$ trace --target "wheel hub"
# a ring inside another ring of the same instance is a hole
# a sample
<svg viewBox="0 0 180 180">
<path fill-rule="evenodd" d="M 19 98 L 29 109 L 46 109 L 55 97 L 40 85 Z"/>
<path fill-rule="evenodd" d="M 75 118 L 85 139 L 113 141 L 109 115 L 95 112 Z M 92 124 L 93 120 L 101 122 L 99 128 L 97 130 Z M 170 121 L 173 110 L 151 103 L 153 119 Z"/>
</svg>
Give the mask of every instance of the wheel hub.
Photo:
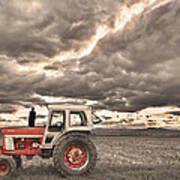
<svg viewBox="0 0 180 180">
<path fill-rule="evenodd" d="M 83 166 L 87 160 L 87 155 L 85 149 L 80 146 L 73 145 L 73 146 L 68 147 L 65 152 L 64 154 L 64 158 L 67 165 L 72 168 L 78 168 Z"/>
<path fill-rule="evenodd" d="M 9 170 L 9 167 L 7 163 L 3 162 L 1 163 L 0 164 L 0 176 L 4 176 L 8 174 Z"/>
</svg>

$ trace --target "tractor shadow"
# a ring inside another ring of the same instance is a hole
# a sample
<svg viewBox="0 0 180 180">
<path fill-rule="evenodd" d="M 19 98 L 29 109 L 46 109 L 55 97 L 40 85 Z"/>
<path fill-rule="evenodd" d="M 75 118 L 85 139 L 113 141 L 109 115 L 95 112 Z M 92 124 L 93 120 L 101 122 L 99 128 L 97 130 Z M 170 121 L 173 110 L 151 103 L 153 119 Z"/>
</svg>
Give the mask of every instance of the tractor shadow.
<svg viewBox="0 0 180 180">
<path fill-rule="evenodd" d="M 14 179 L 11 180 L 43 180 L 50 179 L 48 180 L 57 179 L 64 179 L 62 175 L 58 173 L 56 169 L 52 166 L 42 167 L 37 166 L 39 167 L 33 166 L 29 166 L 25 168 L 20 167 L 22 168 L 17 169 L 15 173 L 14 172 L 13 177 Z"/>
</svg>

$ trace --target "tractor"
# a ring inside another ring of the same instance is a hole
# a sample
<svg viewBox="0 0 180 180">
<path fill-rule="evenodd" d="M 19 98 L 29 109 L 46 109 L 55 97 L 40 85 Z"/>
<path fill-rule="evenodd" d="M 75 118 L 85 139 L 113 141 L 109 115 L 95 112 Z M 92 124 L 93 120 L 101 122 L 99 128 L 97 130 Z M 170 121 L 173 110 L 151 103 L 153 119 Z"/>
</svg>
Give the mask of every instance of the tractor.
<svg viewBox="0 0 180 180">
<path fill-rule="evenodd" d="M 88 106 L 78 105 L 52 105 L 48 107 L 48 120 L 44 127 L 9 127 L 1 128 L 2 141 L 2 145 L 0 147 L 0 177 L 9 177 L 17 168 L 21 166 L 22 156 L 24 156 L 28 159 L 32 159 L 36 154 L 42 158 L 52 158 L 55 168 L 64 176 L 79 176 L 79 175 L 91 173 L 94 168 L 96 164 L 97 155 L 96 148 L 92 140 L 91 130 L 93 129 L 92 112 L 92 108 Z"/>
</svg>

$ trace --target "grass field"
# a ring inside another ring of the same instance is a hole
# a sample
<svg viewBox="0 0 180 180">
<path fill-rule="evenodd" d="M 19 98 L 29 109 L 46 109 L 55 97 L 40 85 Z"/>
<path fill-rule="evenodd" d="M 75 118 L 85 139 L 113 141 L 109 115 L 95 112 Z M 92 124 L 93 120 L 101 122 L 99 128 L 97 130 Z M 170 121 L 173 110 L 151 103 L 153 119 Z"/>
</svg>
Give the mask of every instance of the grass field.
<svg viewBox="0 0 180 180">
<path fill-rule="evenodd" d="M 93 173 L 87 177 L 82 176 L 80 177 L 67 177 L 65 178 L 58 174 L 56 170 L 53 167 L 52 160 L 43 160 L 37 157 L 30 161 L 23 159 L 23 165 L 21 169 L 17 170 L 13 177 L 10 178 L 10 180 L 65 180 L 73 180 L 125 180 L 176 180 L 180 179 L 180 139 L 177 137 L 170 137 L 166 138 L 160 137 L 151 137 L 135 136 L 137 137 L 129 136 L 119 137 L 98 137 L 94 138 L 98 153 L 97 165 Z"/>
</svg>

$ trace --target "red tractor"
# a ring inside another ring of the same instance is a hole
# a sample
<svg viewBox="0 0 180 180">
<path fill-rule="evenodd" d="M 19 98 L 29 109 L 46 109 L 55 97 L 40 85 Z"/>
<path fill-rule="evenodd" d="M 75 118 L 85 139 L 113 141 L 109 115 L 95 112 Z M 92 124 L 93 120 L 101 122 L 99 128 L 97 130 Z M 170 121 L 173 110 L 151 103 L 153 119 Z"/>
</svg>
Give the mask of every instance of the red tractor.
<svg viewBox="0 0 180 180">
<path fill-rule="evenodd" d="M 49 107 L 49 111 L 48 120 L 45 127 L 26 127 L 2 128 L 1 130 L 3 141 L 2 145 L 0 147 L 0 177 L 5 177 L 9 176 L 13 173 L 15 169 L 21 166 L 21 157 L 22 155 L 27 157 L 27 159 L 32 159 L 35 154 L 43 158 L 53 158 L 54 165 L 57 170 L 63 175 L 68 176 L 86 174 L 91 172 L 94 168 L 96 164 L 97 155 L 95 147 L 91 140 L 91 131 L 93 127 L 92 116 L 92 112 L 91 108 L 86 106 L 68 105 L 58 105 Z"/>
</svg>

